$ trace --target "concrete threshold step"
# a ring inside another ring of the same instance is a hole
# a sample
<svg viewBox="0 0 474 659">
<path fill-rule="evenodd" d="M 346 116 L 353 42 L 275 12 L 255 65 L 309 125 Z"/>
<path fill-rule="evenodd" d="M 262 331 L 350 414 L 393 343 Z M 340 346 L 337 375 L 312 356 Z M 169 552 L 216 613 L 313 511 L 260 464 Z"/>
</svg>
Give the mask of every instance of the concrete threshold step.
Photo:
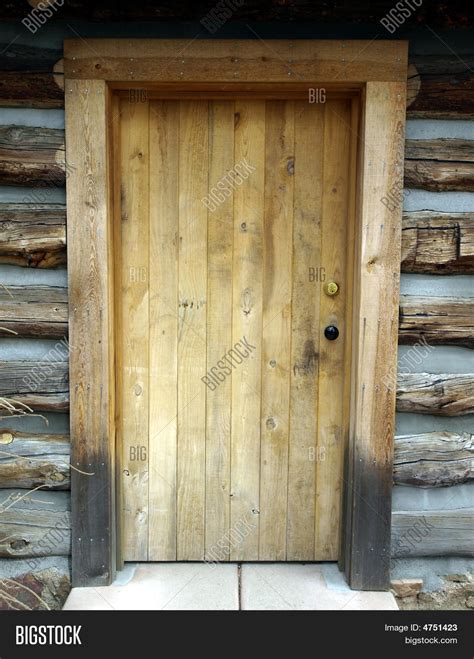
<svg viewBox="0 0 474 659">
<path fill-rule="evenodd" d="M 148 563 L 128 564 L 110 587 L 73 588 L 64 606 L 64 610 L 327 610 L 398 610 L 395 599 L 390 592 L 355 591 L 350 589 L 334 563 L 245 563 L 241 565 L 234 563 L 213 565 L 204 563 Z"/>
</svg>

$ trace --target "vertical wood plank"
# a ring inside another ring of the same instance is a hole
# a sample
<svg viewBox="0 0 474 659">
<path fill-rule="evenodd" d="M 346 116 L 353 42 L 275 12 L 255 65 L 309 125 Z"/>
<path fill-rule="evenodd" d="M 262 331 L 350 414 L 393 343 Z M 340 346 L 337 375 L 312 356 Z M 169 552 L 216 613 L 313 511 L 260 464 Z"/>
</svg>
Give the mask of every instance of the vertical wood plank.
<svg viewBox="0 0 474 659">
<path fill-rule="evenodd" d="M 203 101 L 181 101 L 180 108 L 179 162 L 179 314 L 178 337 L 178 423 L 177 560 L 202 560 L 204 556 L 205 512 L 205 448 L 206 426 L 206 388 L 201 379 L 206 374 L 207 253 L 207 209 L 202 200 L 208 192 L 208 103 Z"/>
<path fill-rule="evenodd" d="M 149 451 L 149 560 L 176 560 L 176 470 L 177 448 L 177 343 L 178 319 L 178 181 L 179 102 L 165 101 L 150 102 L 150 251 L 149 256 L 150 334 Z"/>
<path fill-rule="evenodd" d="M 293 210 L 294 154 L 294 103 L 289 101 L 268 101 L 266 107 L 264 247 L 262 355 L 262 400 L 260 492 L 260 523 L 259 560 L 286 560 L 286 532 L 288 469 L 289 397 L 291 338 L 291 289 L 292 267 Z"/>
<path fill-rule="evenodd" d="M 287 560 L 314 560 L 314 537 L 316 482 L 316 459 L 320 327 L 319 322 L 319 304 L 321 285 L 318 274 L 321 266 L 321 233 L 324 105 L 295 102 L 295 169 L 293 247 L 290 392 L 290 421 L 289 444 Z"/>
<path fill-rule="evenodd" d="M 352 348 L 354 341 L 353 315 L 354 311 L 354 286 L 355 282 L 354 263 L 357 259 L 357 252 L 358 242 L 355 238 L 358 205 L 360 198 L 358 194 L 359 174 L 359 160 L 360 156 L 358 146 L 361 121 L 361 98 L 351 98 L 351 131 L 349 196 L 350 195 L 348 220 L 349 224 L 346 236 L 346 257 L 347 261 L 345 285 L 347 293 L 345 315 L 350 331 L 346 331 L 344 352 L 345 375 L 344 382 L 344 408 L 343 431 L 344 438 L 343 481 L 343 494 L 341 503 L 340 536 L 340 543 L 338 564 L 341 571 L 345 571 L 347 556 L 347 549 L 350 544 L 350 539 L 347 532 L 348 528 L 346 523 L 348 512 L 352 506 L 352 462 L 350 458 L 351 449 L 350 442 L 350 423 L 352 412 L 352 403 L 351 394 L 353 361 Z"/>
<path fill-rule="evenodd" d="M 315 560 L 337 560 L 339 552 L 340 506 L 341 502 L 344 442 L 344 410 L 345 344 L 346 332 L 350 331 L 345 316 L 345 305 L 347 297 L 346 282 L 346 242 L 348 234 L 351 126 L 350 102 L 346 100 L 328 100 L 325 105 L 323 197 L 321 261 L 325 270 L 326 283 L 333 280 L 340 286 L 339 293 L 332 297 L 323 293 L 320 300 L 320 316 L 321 330 L 318 417 L 318 445 L 316 469 Z M 329 342 L 324 336 L 324 328 L 332 324 L 340 330 L 339 338 Z"/>
<path fill-rule="evenodd" d="M 108 91 L 103 81 L 68 81 L 66 97 L 66 128 L 67 136 L 66 155 L 68 164 L 67 201 L 69 308 L 70 371 L 70 428 L 73 468 L 71 475 L 72 503 L 72 580 L 74 586 L 106 586 L 113 579 L 115 570 L 114 523 L 115 509 L 114 474 L 115 450 L 113 364 L 113 302 L 111 295 L 113 273 L 110 246 L 112 238 L 110 181 L 107 172 L 111 165 L 107 116 L 109 102 Z"/>
<path fill-rule="evenodd" d="M 234 102 L 211 101 L 209 105 L 209 192 L 223 181 L 226 191 L 222 202 L 209 200 L 208 211 L 207 358 L 207 373 L 214 368 L 223 377 L 223 372 L 217 365 L 232 346 L 232 264 L 233 242 L 233 196 L 231 182 L 222 180 L 234 166 Z M 206 559 L 211 560 L 229 560 L 230 551 L 230 455 L 231 407 L 231 377 L 227 376 L 223 381 L 212 379 L 206 391 L 206 543 Z"/>
<path fill-rule="evenodd" d="M 124 560 L 148 560 L 148 474 L 149 354 L 149 119 L 149 103 L 133 103 L 125 97 L 121 103 L 122 236 L 122 312 L 121 325 L 123 372 L 121 399 L 122 428 L 124 513 Z"/>
<path fill-rule="evenodd" d="M 231 477 L 231 529 L 246 522 L 246 533 L 239 543 L 231 546 L 231 560 L 258 560 L 259 514 L 259 500 L 261 358 L 263 235 L 265 152 L 265 101 L 248 101 L 240 100 L 235 102 L 235 163 L 247 162 L 254 169 L 234 192 L 233 312 L 233 344 L 245 337 L 254 348 L 247 359 L 232 371 L 232 412 Z"/>
<path fill-rule="evenodd" d="M 363 152 L 361 202 L 358 232 L 359 258 L 355 265 L 354 360 L 352 394 L 354 398 L 350 437 L 352 452 L 352 506 L 348 513 L 350 548 L 346 563 L 346 573 L 352 589 L 384 590 L 389 587 L 391 506 L 395 390 L 391 388 L 389 373 L 395 368 L 398 324 L 399 270 L 401 246 L 401 224 L 402 206 L 390 211 L 381 201 L 395 187 L 401 190 L 403 183 L 403 167 L 406 88 L 402 83 L 369 82 L 366 88 L 365 105 L 360 146 Z"/>
<path fill-rule="evenodd" d="M 116 514 L 115 525 L 115 537 L 117 570 L 123 569 L 124 561 L 123 497 L 122 482 L 123 457 L 122 452 L 122 432 L 120 412 L 116 403 L 121 399 L 123 366 L 120 334 L 121 328 L 122 306 L 122 263 L 121 256 L 122 252 L 121 237 L 121 170 L 120 141 L 121 119 L 121 107 L 120 98 L 116 95 L 110 95 L 109 105 L 110 109 L 109 126 L 111 144 L 110 149 L 111 164 L 109 173 L 110 179 L 111 217 L 112 233 L 108 244 L 109 258 L 109 266 L 113 271 L 110 294 L 113 308 L 111 320 L 114 336 L 113 347 L 118 346 L 113 351 L 109 350 L 114 392 L 114 403 L 109 412 L 114 415 L 115 435 L 115 508 Z"/>
</svg>

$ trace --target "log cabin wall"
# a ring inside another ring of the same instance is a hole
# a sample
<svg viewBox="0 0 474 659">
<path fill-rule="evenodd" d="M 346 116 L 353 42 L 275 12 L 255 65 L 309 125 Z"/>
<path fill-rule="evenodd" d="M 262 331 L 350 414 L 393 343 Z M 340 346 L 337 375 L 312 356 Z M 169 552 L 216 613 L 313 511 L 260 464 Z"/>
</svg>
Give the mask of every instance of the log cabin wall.
<svg viewBox="0 0 474 659">
<path fill-rule="evenodd" d="M 3 24 L 0 35 L 0 395 L 4 411 L 0 424 L 0 538 L 0 592 L 19 597 L 29 608 L 60 607 L 69 588 L 70 520 L 68 410 L 68 375 L 65 181 L 63 89 L 61 68 L 62 40 L 70 36 L 191 37 L 203 27 L 198 23 L 185 25 L 160 23 L 151 25 L 49 22 L 33 35 L 17 21 Z M 472 542 L 474 423 L 474 138 L 473 30 L 443 32 L 442 25 L 435 35 L 423 28 L 399 30 L 394 37 L 410 39 L 409 101 L 405 162 L 405 182 L 401 276 L 399 373 L 397 388 L 398 414 L 395 447 L 392 572 L 395 578 L 416 576 L 409 559 L 446 557 L 451 563 L 439 563 L 439 573 L 464 570 L 473 556 Z M 375 28 L 382 38 L 391 38 L 379 24 L 363 27 L 351 24 L 323 26 L 276 24 L 259 25 L 258 32 L 267 38 L 373 38 Z M 231 24 L 222 27 L 216 36 L 249 38 L 248 29 Z M 9 406 L 13 397 L 20 414 L 12 416 Z M 39 595 L 41 600 L 26 594 L 25 585 Z M 0 599 L 0 608 L 9 608 L 8 597 Z M 414 533 L 421 523 L 429 530 L 425 533 Z"/>
</svg>

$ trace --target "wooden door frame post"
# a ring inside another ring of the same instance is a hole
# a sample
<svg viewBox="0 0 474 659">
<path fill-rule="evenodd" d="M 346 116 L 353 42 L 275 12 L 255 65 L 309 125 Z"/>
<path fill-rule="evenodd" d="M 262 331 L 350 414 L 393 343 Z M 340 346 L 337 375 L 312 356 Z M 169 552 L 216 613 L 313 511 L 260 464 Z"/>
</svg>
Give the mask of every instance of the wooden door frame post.
<svg viewBox="0 0 474 659">
<path fill-rule="evenodd" d="M 407 42 L 400 41 L 222 40 L 149 40 L 85 39 L 65 41 L 68 268 L 70 304 L 70 364 L 72 476 L 72 557 L 74 586 L 107 585 L 114 579 L 117 558 L 116 505 L 114 298 L 114 197 L 112 145 L 116 118 L 112 97 L 117 90 L 135 88 L 160 97 L 177 98 L 192 94 L 225 98 L 245 94 L 266 98 L 274 95 L 308 97 L 309 89 L 325 87 L 331 93 L 359 93 L 362 107 L 359 132 L 354 267 L 352 364 L 350 394 L 350 428 L 346 446 L 340 564 L 352 589 L 386 590 L 389 585 L 391 502 L 397 338 L 407 61 Z"/>
</svg>

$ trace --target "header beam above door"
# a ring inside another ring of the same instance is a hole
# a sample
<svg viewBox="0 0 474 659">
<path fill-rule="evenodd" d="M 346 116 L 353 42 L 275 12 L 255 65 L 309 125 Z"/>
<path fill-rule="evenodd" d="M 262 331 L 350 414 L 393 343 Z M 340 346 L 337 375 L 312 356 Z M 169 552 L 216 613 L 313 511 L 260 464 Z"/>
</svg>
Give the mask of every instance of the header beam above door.
<svg viewBox="0 0 474 659">
<path fill-rule="evenodd" d="M 370 41 L 256 40 L 183 40 L 71 39 L 64 42 L 64 70 L 66 79 L 98 79 L 110 82 L 197 82 L 309 83 L 364 83 L 369 81 L 406 82 L 408 44 L 404 41 Z"/>
</svg>

